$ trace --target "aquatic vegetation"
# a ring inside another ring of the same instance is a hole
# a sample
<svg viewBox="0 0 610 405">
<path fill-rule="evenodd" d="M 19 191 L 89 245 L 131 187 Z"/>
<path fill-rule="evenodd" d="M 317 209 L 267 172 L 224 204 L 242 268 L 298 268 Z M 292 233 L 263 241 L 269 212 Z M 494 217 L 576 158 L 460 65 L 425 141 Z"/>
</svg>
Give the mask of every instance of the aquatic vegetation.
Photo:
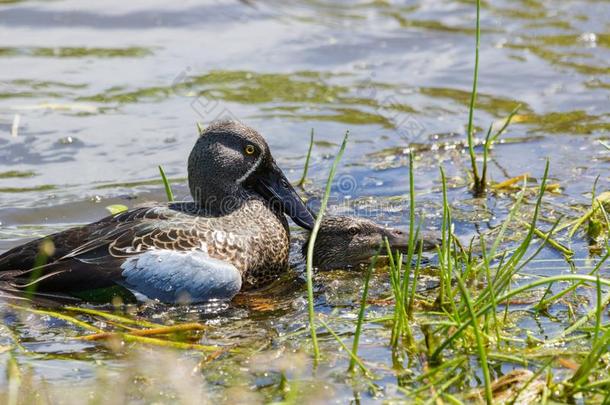
<svg viewBox="0 0 610 405">
<path fill-rule="evenodd" d="M 548 165 L 539 185 L 534 206 L 526 210 L 531 192 L 522 177 L 522 185 L 509 213 L 490 243 L 484 236 L 466 246 L 455 235 L 455 226 L 443 169 L 440 178 L 443 199 L 442 242 L 437 251 L 437 261 L 429 264 L 417 242 L 422 222 L 417 220 L 414 155 L 409 156 L 409 249 L 406 256 L 384 247 L 387 262 L 376 256 L 357 281 L 363 290 L 343 315 L 314 311 L 319 294 L 314 285 L 315 276 L 310 262 L 307 268 L 307 316 L 309 328 L 301 327 L 273 339 L 273 346 L 291 347 L 306 358 L 310 355 L 320 367 L 334 362 L 350 371 L 344 378 L 362 390 L 378 395 L 380 380 L 393 376 L 397 379 L 396 392 L 390 398 L 422 401 L 431 395 L 439 400 L 457 402 L 477 400 L 513 402 L 525 398 L 563 401 L 581 395 L 592 399 L 604 397 L 608 379 L 604 364 L 605 348 L 609 339 L 603 311 L 610 298 L 607 294 L 610 281 L 600 275 L 610 254 L 605 254 L 587 275 L 575 273 L 535 278 L 523 273 L 557 234 L 557 223 L 543 234 L 537 233 L 548 182 Z M 112 307 L 65 306 L 41 309 L 21 302 L 7 305 L 6 310 L 15 315 L 53 319 L 69 325 L 69 342 L 99 346 L 108 352 L 131 356 L 142 350 L 154 350 L 155 356 L 177 356 L 171 352 L 199 353 L 194 367 L 205 367 L 205 379 L 215 382 L 214 372 L 230 373 L 229 386 L 258 376 L 258 368 L 248 366 L 240 371 L 233 369 L 234 365 L 255 362 L 270 349 L 263 347 L 248 347 L 249 343 L 228 339 L 223 329 L 230 325 L 193 321 L 187 316 L 180 322 L 147 317 L 147 309 L 118 302 Z M 575 293 L 592 288 L 596 295 L 595 304 L 584 315 L 565 320 L 566 327 L 556 331 L 544 341 L 529 335 L 518 326 L 523 307 L 542 316 L 557 302 L 569 303 Z M 312 398 L 318 391 L 300 388 L 316 377 L 315 365 L 301 364 L 300 374 L 280 372 L 270 385 L 261 385 L 257 391 L 268 398 L 291 400 Z M 24 401 L 33 386 L 53 397 L 58 394 L 27 376 L 24 360 L 31 355 L 44 355 L 27 349 L 15 330 L 8 350 L 13 354 L 7 367 L 16 391 L 0 393 Z M 509 231 L 523 214 L 529 215 L 526 235 L 514 246 L 505 243 L 511 239 Z M 372 342 L 384 352 L 387 363 L 369 359 L 369 350 L 361 350 L 362 342 Z M 346 137 L 335 159 L 327 183 L 326 200 L 346 144 Z M 253 295 L 246 304 L 260 309 L 250 311 L 255 318 L 268 304 Z M 138 375 L 151 375 L 149 363 L 132 362 Z M 502 375 L 501 367 L 513 364 L 531 369 Z M 422 281 L 432 276 L 437 281 L 432 289 L 421 290 Z M 169 386 L 180 398 L 188 394 L 181 385 L 173 383 Z M 301 338 L 309 334 L 314 339 L 313 348 Z M 267 374 L 272 366 L 269 360 L 262 360 Z M 149 399 L 158 398 L 153 390 L 144 396 Z M 204 382 L 196 378 L 197 387 Z M 4 328 L 15 328 L 10 322 Z M 162 183 L 171 188 L 166 178 Z M 162 349 L 172 350 L 164 355 Z"/>
<path fill-rule="evenodd" d="M 106 208 L 110 213 L 111 215 L 115 215 L 128 210 L 128 207 L 122 204 L 114 204 L 112 205 L 106 206 Z"/>
<path fill-rule="evenodd" d="M 156 185 L 164 185 L 164 179 L 154 178 L 156 179 L 138 181 L 118 183 L 110 183 L 102 184 L 95 186 L 95 188 L 100 190 L 105 189 L 128 188 L 133 188 L 141 186 Z M 176 182 L 182 182 L 186 181 L 186 178 L 172 178 L 167 181 Z"/>
<path fill-rule="evenodd" d="M 32 171 L 6 171 L 8 172 L 4 172 L 0 173 L 0 179 L 13 178 L 27 178 L 36 176 L 36 173 Z"/>
<path fill-rule="evenodd" d="M 174 200 L 174 195 L 171 186 L 163 168 L 160 164 L 158 167 L 160 174 L 164 187 L 168 202 L 173 202 Z"/>
<path fill-rule="evenodd" d="M 312 128 L 310 136 L 310 141 L 308 150 L 301 178 L 297 184 L 299 187 L 303 187 L 305 184 L 307 180 L 307 175 L 308 173 L 311 156 L 312 151 L 314 143 L 314 132 L 313 128 Z"/>
<path fill-rule="evenodd" d="M 320 208 L 316 216 L 315 222 L 309 238 L 306 259 L 306 272 L 307 288 L 308 306 L 309 322 L 314 354 L 314 360 L 317 361 L 320 355 L 320 350 L 318 344 L 315 322 L 314 297 L 313 294 L 313 256 L 315 243 L 320 227 L 330 196 L 331 187 L 338 165 L 345 150 L 347 143 L 349 132 L 346 132 L 342 143 L 329 174 L 325 191 Z"/>
<path fill-rule="evenodd" d="M 512 110 L 500 128 L 492 136 L 493 126 L 493 122 L 489 127 L 483 143 L 483 165 L 481 173 L 479 172 L 475 150 L 474 127 L 474 114 L 477 97 L 477 91 L 479 72 L 479 55 L 481 31 L 480 24 L 480 15 L 481 1 L 477 0 L 476 7 L 476 35 L 473 85 L 470 97 L 468 121 L 467 132 L 468 148 L 471 164 L 473 180 L 473 195 L 481 197 L 486 192 L 487 184 L 487 176 L 488 156 L 493 145 L 508 126 L 521 107 L 520 104 Z"/>
<path fill-rule="evenodd" d="M 5 56 L 26 56 L 35 57 L 58 58 L 81 58 L 85 57 L 102 58 L 113 58 L 142 57 L 152 55 L 153 52 L 150 49 L 138 47 L 118 48 L 97 48 L 75 47 L 56 47 L 52 48 L 36 47 L 12 48 L 8 47 L 4 47 L 0 49 L 0 57 Z"/>
<path fill-rule="evenodd" d="M 5 193 L 21 193 L 41 191 L 49 191 L 57 189 L 57 185 L 48 184 L 44 184 L 46 185 L 42 185 L 30 187 L 0 187 L 0 192 Z"/>
<path fill-rule="evenodd" d="M 575 221 L 568 235 L 570 238 L 574 236 L 577 231 L 587 223 L 586 233 L 589 238 L 594 241 L 603 239 L 607 234 L 610 229 L 608 218 L 608 213 L 610 210 L 610 191 L 606 191 L 597 196 L 593 193 L 591 208 L 583 215 Z"/>
</svg>

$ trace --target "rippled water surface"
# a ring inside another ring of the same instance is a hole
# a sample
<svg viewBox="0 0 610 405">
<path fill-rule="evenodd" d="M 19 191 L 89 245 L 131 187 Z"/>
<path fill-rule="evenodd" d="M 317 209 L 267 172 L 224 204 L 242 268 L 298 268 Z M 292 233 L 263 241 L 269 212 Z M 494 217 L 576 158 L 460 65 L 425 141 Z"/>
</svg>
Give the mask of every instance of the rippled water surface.
<svg viewBox="0 0 610 405">
<path fill-rule="evenodd" d="M 278 163 L 295 182 L 300 177 L 312 128 L 315 136 L 307 195 L 318 199 L 333 158 L 347 129 L 351 137 L 333 190 L 332 211 L 358 213 L 398 227 L 407 224 L 408 147 L 417 150 L 415 169 L 418 209 L 428 228 L 439 229 L 441 213 L 439 164 L 446 168 L 457 235 L 465 240 L 500 224 L 514 199 L 497 193 L 485 200 L 473 200 L 468 190 L 469 164 L 464 146 L 474 58 L 475 3 L 470 1 L 427 0 L 411 1 L 117 1 L 91 2 L 60 0 L 56 1 L 0 1 L 0 252 L 36 236 L 103 217 L 109 204 L 134 205 L 166 199 L 156 166 L 163 165 L 179 196 L 187 198 L 185 159 L 197 136 L 195 123 L 233 117 L 255 127 L 266 137 Z M 175 355 L 143 350 L 123 355 L 98 344 L 66 339 L 83 331 L 39 314 L 17 315 L 7 310 L 1 344 L 8 345 L 17 334 L 27 351 L 14 354 L 34 380 L 83 395 L 75 403 L 101 394 L 172 401 L 165 385 L 195 399 L 202 395 L 269 401 L 281 399 L 283 371 L 300 382 L 300 389 L 313 401 L 334 397 L 340 402 L 400 397 L 401 376 L 391 369 L 391 355 L 385 344 L 390 331 L 381 324 L 368 324 L 361 349 L 362 358 L 379 369 L 378 391 L 364 382 L 346 382 L 342 376 L 347 359 L 330 335 L 321 336 L 325 360 L 314 376 L 303 348 L 308 348 L 302 266 L 295 247 L 295 269 L 270 292 L 222 307 L 140 308 L 140 315 L 161 323 L 196 320 L 210 325 L 200 339 L 207 344 L 233 345 L 258 351 L 256 356 L 226 355 L 204 362 L 200 373 L 192 373 L 202 359 L 196 354 Z M 562 215 L 577 217 L 590 205 L 594 180 L 601 191 L 610 189 L 610 153 L 598 142 L 610 139 L 610 2 L 601 0 L 496 0 L 483 3 L 479 92 L 475 122 L 480 137 L 490 123 L 503 119 L 520 103 L 522 107 L 491 156 L 490 177 L 496 183 L 528 172 L 538 182 L 550 158 L 550 181 L 561 187 L 545 199 L 545 216 L 550 222 Z M 336 271 L 317 275 L 317 310 L 332 319 L 338 332 L 350 340 L 363 279 L 359 272 Z M 553 275 L 572 271 L 555 249 L 545 249 L 540 257 L 549 261 L 529 266 L 532 274 Z M 520 326 L 542 336 L 561 326 L 567 310 L 559 307 L 550 318 L 523 318 Z M 571 241 L 579 271 L 587 272 L 597 263 L 582 235 Z M 387 274 L 377 270 L 370 295 L 383 298 L 389 295 Z M 385 314 L 385 305 L 371 305 L 371 316 Z M 120 376 L 126 383 L 118 389 L 111 388 Z M 171 363 L 176 369 L 168 375 L 162 366 Z M 610 276 L 607 264 L 600 274 Z M 465 380 L 464 389 L 476 384 Z"/>
</svg>

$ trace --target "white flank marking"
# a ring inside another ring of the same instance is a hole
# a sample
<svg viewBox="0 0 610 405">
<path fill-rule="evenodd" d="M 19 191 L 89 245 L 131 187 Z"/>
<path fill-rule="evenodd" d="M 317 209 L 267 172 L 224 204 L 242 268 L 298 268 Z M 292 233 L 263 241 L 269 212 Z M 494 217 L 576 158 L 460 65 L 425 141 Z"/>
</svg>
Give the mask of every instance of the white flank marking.
<svg viewBox="0 0 610 405">
<path fill-rule="evenodd" d="M 209 257 L 206 252 L 198 251 L 192 251 L 184 252 L 153 249 L 139 255 L 128 258 L 121 266 L 123 270 L 122 275 L 128 289 L 134 290 L 151 299 L 157 299 L 164 302 L 179 302 L 182 297 L 188 296 L 194 302 L 199 302 L 211 299 L 229 299 L 239 292 L 241 285 L 241 275 L 237 269 L 229 263 Z"/>
</svg>

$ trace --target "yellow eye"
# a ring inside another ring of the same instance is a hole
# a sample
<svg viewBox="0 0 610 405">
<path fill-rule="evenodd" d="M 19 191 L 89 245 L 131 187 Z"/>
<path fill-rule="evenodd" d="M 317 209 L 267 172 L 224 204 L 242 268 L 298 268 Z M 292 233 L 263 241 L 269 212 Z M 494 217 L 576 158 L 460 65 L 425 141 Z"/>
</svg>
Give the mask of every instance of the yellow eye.
<svg viewBox="0 0 610 405">
<path fill-rule="evenodd" d="M 255 147 L 252 145 L 247 145 L 245 148 L 245 153 L 248 155 L 253 155 L 255 152 Z"/>
</svg>

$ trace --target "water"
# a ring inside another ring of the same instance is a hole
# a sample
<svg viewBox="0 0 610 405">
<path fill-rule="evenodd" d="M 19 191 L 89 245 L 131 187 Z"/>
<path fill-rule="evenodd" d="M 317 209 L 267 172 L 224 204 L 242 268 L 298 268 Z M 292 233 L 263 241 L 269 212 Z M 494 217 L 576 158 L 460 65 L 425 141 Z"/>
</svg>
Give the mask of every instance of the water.
<svg viewBox="0 0 610 405">
<path fill-rule="evenodd" d="M 232 116 L 258 129 L 267 138 L 276 160 L 293 181 L 299 179 L 312 127 L 317 141 L 313 151 L 308 194 L 318 197 L 344 132 L 350 130 L 350 142 L 334 187 L 332 210 L 370 216 L 381 222 L 404 227 L 408 186 L 407 147 L 417 145 L 416 179 L 419 213 L 426 217 L 426 227 L 439 227 L 441 198 L 438 165 L 447 170 L 458 235 L 466 239 L 501 222 L 513 200 L 506 195 L 473 202 L 467 190 L 468 164 L 463 144 L 474 60 L 474 3 L 461 1 L 361 1 L 355 2 L 281 1 L 88 2 L 74 1 L 2 1 L 0 9 L 0 251 L 31 238 L 108 215 L 105 206 L 118 203 L 130 206 L 165 198 L 156 167 L 162 163 L 179 197 L 187 197 L 185 159 L 197 136 L 195 123 Z M 529 172 L 539 182 L 547 157 L 551 161 L 550 181 L 561 186 L 561 192 L 548 196 L 546 216 L 577 215 L 590 205 L 590 190 L 599 175 L 598 190 L 610 188 L 610 154 L 597 141 L 610 138 L 610 2 L 588 0 L 552 1 L 502 1 L 483 6 L 479 94 L 475 121 L 480 137 L 490 123 L 503 119 L 520 103 L 519 114 L 493 152 L 490 176 L 496 182 Z M 42 322 L 37 328 L 29 317 L 13 325 L 40 356 L 20 356 L 36 376 L 62 388 L 72 385 L 76 377 L 83 392 L 89 392 L 117 373 L 127 375 L 142 359 L 130 362 L 96 345 L 64 341 L 71 329 Z M 303 283 L 289 280 L 273 293 L 276 309 L 269 311 L 233 306 L 219 311 L 197 308 L 188 317 L 212 323 L 224 332 L 211 338 L 234 344 L 245 340 L 280 351 L 290 350 L 278 336 L 302 329 L 306 321 Z M 278 375 L 262 376 L 240 357 L 212 363 L 202 372 L 208 390 L 230 399 L 232 393 L 275 399 Z M 318 277 L 318 311 L 342 317 L 356 312 L 361 278 L 359 274 L 335 272 Z M 353 388 L 336 375 L 346 357 L 331 357 L 314 379 L 305 374 L 313 398 L 327 398 L 331 391 L 342 403 L 359 391 L 364 400 L 378 398 L 365 387 Z M 374 332 L 363 347 L 365 359 L 386 364 L 388 353 Z M 395 396 L 396 375 L 388 371 L 379 384 L 386 387 L 385 398 Z M 146 314 L 173 322 L 187 315 L 159 309 Z M 579 259 L 588 260 L 587 241 L 579 236 L 572 245 Z M 388 294 L 386 277 L 377 273 L 373 295 Z M 540 271 L 549 276 L 568 270 L 561 261 Z M 546 249 L 542 257 L 558 259 L 558 252 Z M 325 335 L 323 344 L 336 348 L 333 338 Z M 338 327 L 349 335 L 350 322 Z M 152 394 L 138 390 L 134 397 Z M 217 375 L 232 372 L 234 379 Z M 384 313 L 383 306 L 370 311 Z"/>
</svg>

